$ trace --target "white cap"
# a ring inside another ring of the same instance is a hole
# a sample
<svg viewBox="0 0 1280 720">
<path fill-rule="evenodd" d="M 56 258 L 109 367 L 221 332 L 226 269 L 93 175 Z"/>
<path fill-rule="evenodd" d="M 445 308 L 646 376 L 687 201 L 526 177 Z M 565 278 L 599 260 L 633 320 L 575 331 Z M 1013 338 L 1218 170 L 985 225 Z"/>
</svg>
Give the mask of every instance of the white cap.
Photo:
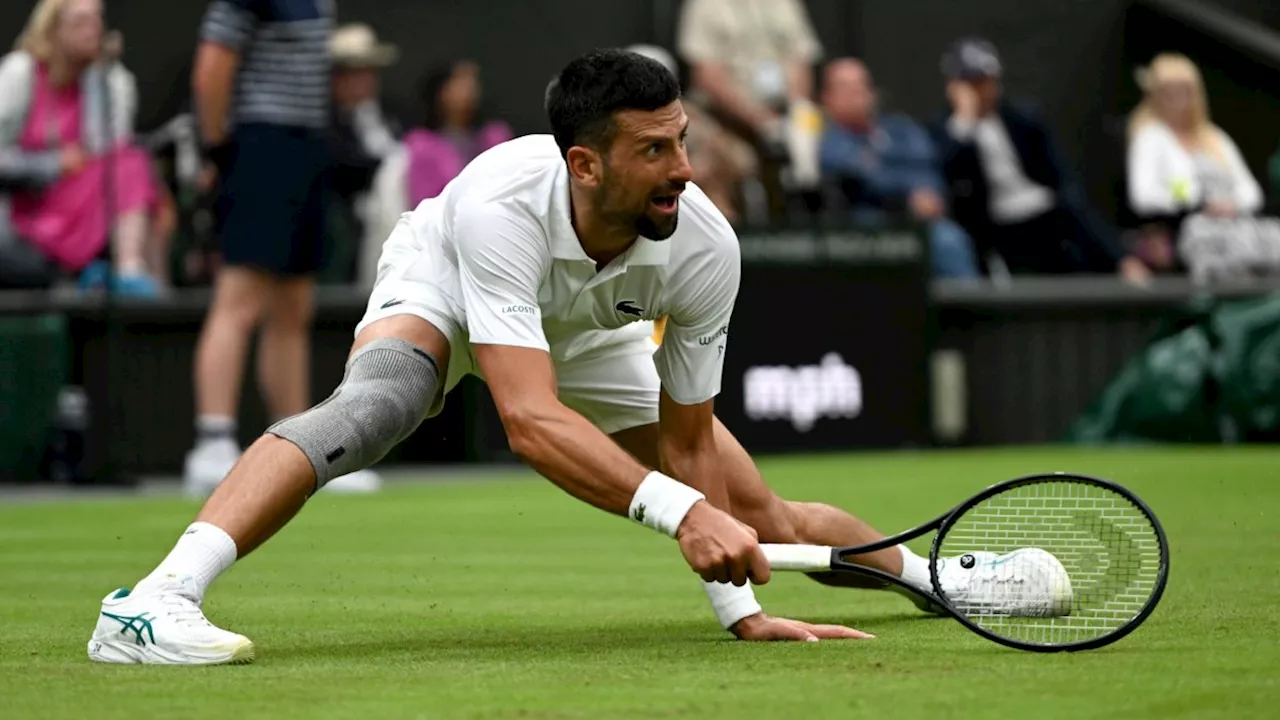
<svg viewBox="0 0 1280 720">
<path fill-rule="evenodd" d="M 372 28 L 364 24 L 349 24 L 337 29 L 330 39 L 329 48 L 331 60 L 335 66 L 351 68 L 383 68 L 395 64 L 399 56 L 399 49 L 393 44 L 380 42 Z"/>
</svg>

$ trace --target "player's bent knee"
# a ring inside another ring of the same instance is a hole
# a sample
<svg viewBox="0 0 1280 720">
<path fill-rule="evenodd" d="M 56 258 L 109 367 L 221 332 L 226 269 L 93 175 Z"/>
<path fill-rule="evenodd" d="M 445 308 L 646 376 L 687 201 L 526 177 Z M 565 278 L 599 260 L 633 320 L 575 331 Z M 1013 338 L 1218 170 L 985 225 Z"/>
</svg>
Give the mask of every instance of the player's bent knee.
<svg viewBox="0 0 1280 720">
<path fill-rule="evenodd" d="M 428 412 L 442 381 L 438 363 L 432 355 L 413 344 L 397 338 L 379 338 L 360 348 L 349 359 L 343 381 L 329 398 L 307 412 L 279 422 L 269 428 L 268 432 L 291 442 L 302 450 L 315 469 L 318 489 L 332 479 L 367 467 L 378 461 L 416 429 Z"/>
</svg>

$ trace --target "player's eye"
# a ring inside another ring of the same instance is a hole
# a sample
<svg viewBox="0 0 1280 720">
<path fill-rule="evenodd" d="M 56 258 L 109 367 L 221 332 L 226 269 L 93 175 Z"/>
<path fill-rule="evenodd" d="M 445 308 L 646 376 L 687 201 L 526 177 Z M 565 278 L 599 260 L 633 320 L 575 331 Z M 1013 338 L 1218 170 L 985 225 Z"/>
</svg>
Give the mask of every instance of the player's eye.
<svg viewBox="0 0 1280 720">
<path fill-rule="evenodd" d="M 647 153 L 651 156 L 655 156 L 661 153 L 663 149 L 663 143 L 659 142 L 655 142 L 648 146 Z"/>
</svg>

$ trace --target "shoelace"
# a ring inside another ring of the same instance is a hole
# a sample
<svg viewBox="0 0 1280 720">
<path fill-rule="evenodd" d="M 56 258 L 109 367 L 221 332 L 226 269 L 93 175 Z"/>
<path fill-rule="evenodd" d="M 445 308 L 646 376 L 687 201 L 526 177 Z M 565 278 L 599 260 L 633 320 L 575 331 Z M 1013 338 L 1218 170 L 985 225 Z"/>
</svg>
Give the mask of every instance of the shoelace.
<svg viewBox="0 0 1280 720">
<path fill-rule="evenodd" d="M 958 596 L 983 590 L 995 586 L 1003 590 L 1010 585 L 1022 585 L 1026 583 L 1027 579 L 1024 574 L 1014 572 L 1015 568 L 1009 565 L 996 566 L 991 564 L 986 564 L 970 573 L 953 575 L 951 579 L 953 583 L 950 594 Z"/>
<path fill-rule="evenodd" d="M 207 626 L 212 625 L 204 616 L 198 603 L 191 599 L 175 593 L 164 593 L 160 595 L 162 604 L 165 608 L 170 618 L 183 625 Z"/>
</svg>

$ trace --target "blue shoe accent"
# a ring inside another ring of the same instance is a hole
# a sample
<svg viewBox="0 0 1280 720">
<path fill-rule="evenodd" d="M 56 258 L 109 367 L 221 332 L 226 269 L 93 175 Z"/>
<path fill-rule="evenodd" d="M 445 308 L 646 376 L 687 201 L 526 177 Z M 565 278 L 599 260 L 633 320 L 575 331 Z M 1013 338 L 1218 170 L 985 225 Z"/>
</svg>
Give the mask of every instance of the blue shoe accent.
<svg viewBox="0 0 1280 720">
<path fill-rule="evenodd" d="M 82 289 L 86 290 L 104 287 L 110 274 L 110 270 L 109 266 L 105 261 L 97 260 L 88 265 L 81 273 L 78 280 L 78 286 Z"/>
<path fill-rule="evenodd" d="M 81 290 L 88 291 L 104 289 L 110 284 L 113 291 L 123 296 L 148 299 L 154 299 L 160 296 L 160 286 L 154 278 L 146 274 L 117 275 L 112 272 L 109 265 L 104 261 L 95 261 L 83 270 L 78 280 L 78 285 Z"/>
<path fill-rule="evenodd" d="M 148 275 L 142 274 L 135 275 L 115 276 L 115 291 L 122 295 L 151 299 L 159 297 L 159 287 L 155 279 Z"/>
</svg>

